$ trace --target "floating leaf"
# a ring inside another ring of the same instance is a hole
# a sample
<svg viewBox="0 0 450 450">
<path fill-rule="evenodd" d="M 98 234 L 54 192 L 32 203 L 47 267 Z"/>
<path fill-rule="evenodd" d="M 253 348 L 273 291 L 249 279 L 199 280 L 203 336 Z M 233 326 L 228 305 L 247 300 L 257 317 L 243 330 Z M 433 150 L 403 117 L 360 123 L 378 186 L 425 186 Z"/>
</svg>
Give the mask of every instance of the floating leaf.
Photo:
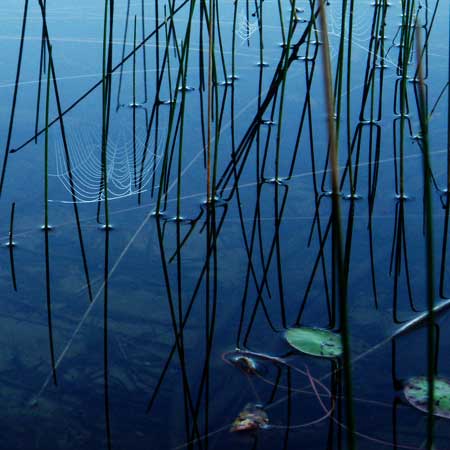
<svg viewBox="0 0 450 450">
<path fill-rule="evenodd" d="M 259 370 L 256 362 L 253 358 L 243 355 L 236 351 L 237 352 L 232 352 L 225 355 L 225 360 L 232 364 L 248 374 L 253 374 L 258 373 Z"/>
<path fill-rule="evenodd" d="M 428 381 L 427 377 L 414 377 L 407 381 L 404 387 L 404 393 L 407 400 L 412 406 L 424 412 L 428 412 Z M 434 415 L 445 418 L 450 418 L 450 380 L 440 377 L 435 377 L 434 383 Z"/>
<path fill-rule="evenodd" d="M 264 428 L 268 426 L 269 420 L 267 414 L 261 405 L 256 404 L 248 403 L 238 416 L 234 421 L 230 430 L 230 432 L 234 432 L 249 431 L 256 430 L 260 428 Z"/>
<path fill-rule="evenodd" d="M 263 375 L 267 373 L 267 363 L 270 362 L 278 361 L 276 357 L 272 357 L 261 353 L 257 353 L 245 350 L 236 349 L 236 350 L 223 353 L 222 358 L 225 362 L 238 368 L 248 375 L 252 375 L 256 374 Z"/>
<path fill-rule="evenodd" d="M 320 357 L 333 358 L 341 356 L 342 352 L 342 345 L 341 336 L 329 330 L 313 327 L 301 327 L 288 329 L 285 335 L 287 342 L 293 347 L 301 352 L 311 355 Z"/>
</svg>

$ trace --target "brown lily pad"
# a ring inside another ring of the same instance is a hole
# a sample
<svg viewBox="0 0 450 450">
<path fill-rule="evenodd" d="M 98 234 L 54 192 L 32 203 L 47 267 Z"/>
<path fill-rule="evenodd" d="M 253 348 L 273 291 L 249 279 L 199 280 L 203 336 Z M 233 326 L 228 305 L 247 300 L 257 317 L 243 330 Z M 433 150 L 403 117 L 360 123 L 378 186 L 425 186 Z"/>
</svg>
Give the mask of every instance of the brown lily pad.
<svg viewBox="0 0 450 450">
<path fill-rule="evenodd" d="M 238 416 L 234 421 L 230 429 L 230 432 L 236 432 L 251 431 L 267 427 L 269 422 L 268 416 L 262 406 L 256 404 L 248 403 Z"/>
</svg>

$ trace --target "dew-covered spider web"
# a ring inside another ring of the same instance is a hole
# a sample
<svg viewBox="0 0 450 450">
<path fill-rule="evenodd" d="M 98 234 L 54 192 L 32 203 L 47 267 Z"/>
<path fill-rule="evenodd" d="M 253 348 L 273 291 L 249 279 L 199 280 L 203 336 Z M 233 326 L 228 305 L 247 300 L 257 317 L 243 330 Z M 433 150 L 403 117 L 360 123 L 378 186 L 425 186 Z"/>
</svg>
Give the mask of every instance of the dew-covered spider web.
<svg viewBox="0 0 450 450">
<path fill-rule="evenodd" d="M 112 126 L 109 133 L 107 148 L 107 175 L 108 199 L 112 200 L 131 196 L 146 191 L 154 181 L 153 177 L 161 159 L 161 138 L 155 151 L 154 139 L 150 139 L 145 152 L 145 144 L 146 130 L 142 127 L 137 128 L 133 136 L 132 126 Z M 66 131 L 70 157 L 71 174 L 75 195 L 75 202 L 80 203 L 103 201 L 105 197 L 103 178 L 102 157 L 102 136 L 100 128 L 93 125 L 83 125 Z M 59 136 L 54 143 L 49 158 L 49 176 L 55 181 L 57 186 L 51 191 L 50 200 L 54 202 L 73 203 L 70 175 L 68 169 L 63 142 Z"/>
<path fill-rule="evenodd" d="M 348 42 L 350 7 L 350 2 L 348 2 L 345 10 L 342 0 L 329 0 L 326 4 L 326 11 L 328 23 L 328 29 L 330 48 L 330 55 L 332 59 L 337 58 L 339 51 L 339 43 L 342 35 L 342 31 L 344 31 L 344 40 Z M 355 2 L 352 14 L 352 46 L 356 47 L 360 50 L 367 50 L 369 41 L 371 36 L 368 32 L 373 28 L 373 14 L 367 14 L 368 7 L 372 9 L 377 5 L 381 6 L 383 0 L 373 1 Z M 243 8 L 238 12 L 237 19 L 237 27 L 236 32 L 242 43 L 247 42 L 251 36 L 258 32 L 259 26 L 257 14 L 253 7 L 249 12 Z M 309 21 L 311 17 L 311 9 L 307 2 L 302 2 L 298 1 L 296 9 L 296 18 L 301 21 Z M 391 7 L 393 2 L 397 8 L 388 8 L 387 15 L 395 15 L 398 19 L 398 25 L 401 25 L 401 18 L 398 14 L 401 8 L 401 3 L 394 0 L 386 5 Z M 425 17 L 426 3 L 417 2 L 416 11 L 419 20 L 418 23 L 424 23 Z M 271 28 L 279 26 L 279 19 L 277 15 L 266 19 L 265 27 L 268 23 Z M 389 66 L 393 67 L 397 67 L 397 60 L 386 55 L 385 59 Z M 390 44 L 390 39 L 392 40 L 395 29 L 390 28 L 386 38 L 387 48 Z M 289 9 L 284 10 L 284 16 L 285 26 L 289 21 Z M 343 28 L 343 15 L 345 15 L 345 31 Z"/>
<path fill-rule="evenodd" d="M 341 0 L 328 0 L 326 9 L 327 13 L 328 29 L 330 45 L 330 53 L 332 60 L 338 56 L 339 48 L 339 42 L 344 31 L 344 35 L 345 45 L 348 46 L 348 41 L 350 22 L 350 2 L 348 2 L 344 11 L 344 2 Z M 370 30 L 373 30 L 374 20 L 374 15 L 367 12 L 368 9 L 373 10 L 376 6 L 381 7 L 383 4 L 383 0 L 372 0 L 374 1 L 355 2 L 352 13 L 352 24 L 351 29 L 352 43 L 352 47 L 360 51 L 369 51 L 368 45 L 371 38 Z M 398 62 L 395 56 L 390 53 L 389 49 L 393 46 L 397 47 L 397 42 L 394 41 L 401 24 L 401 1 L 395 0 L 387 3 L 386 23 L 387 27 L 385 31 L 385 45 L 386 53 L 383 59 L 387 65 L 393 68 L 397 68 Z M 418 1 L 415 7 L 415 21 L 420 25 L 425 23 L 425 16 L 427 7 L 427 3 Z M 343 15 L 345 15 L 345 31 L 343 28 Z"/>
<path fill-rule="evenodd" d="M 252 35 L 258 31 L 259 26 L 257 18 L 252 16 L 252 20 L 248 19 L 245 11 L 241 10 L 238 14 L 237 21 L 237 33 L 241 41 L 247 41 Z"/>
</svg>

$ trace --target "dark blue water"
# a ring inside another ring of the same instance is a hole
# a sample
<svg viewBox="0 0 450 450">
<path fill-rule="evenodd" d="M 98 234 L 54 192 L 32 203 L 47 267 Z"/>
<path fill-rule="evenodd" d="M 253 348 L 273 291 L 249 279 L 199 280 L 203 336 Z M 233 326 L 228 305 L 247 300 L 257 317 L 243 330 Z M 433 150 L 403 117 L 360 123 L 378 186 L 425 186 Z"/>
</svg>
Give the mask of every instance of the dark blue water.
<svg viewBox="0 0 450 450">
<path fill-rule="evenodd" d="M 49 233 L 44 233 L 44 133 L 24 146 L 35 135 L 43 18 L 37 1 L 28 5 L 24 46 L 11 139 L 9 152 L 0 202 L 1 267 L 0 352 L 0 449 L 231 449 L 347 449 L 343 376 L 334 362 L 294 353 L 282 337 L 284 329 L 296 323 L 340 330 L 336 267 L 332 252 L 330 178 L 322 47 L 318 18 L 306 34 L 313 16 L 309 1 L 296 1 L 298 20 L 291 44 L 299 50 L 282 78 L 277 78 L 285 58 L 282 42 L 287 39 L 291 10 L 288 1 L 219 1 L 215 51 L 216 86 L 213 90 L 212 154 L 218 200 L 206 207 L 206 178 L 208 31 L 200 2 L 195 2 L 186 75 L 186 98 L 176 87 L 190 4 L 175 0 L 179 11 L 155 34 L 136 53 L 112 74 L 110 120 L 107 149 L 108 199 L 110 231 L 105 231 L 105 192 L 102 186 L 102 88 L 96 88 L 49 129 Z M 347 9 L 343 47 L 341 100 L 336 106 L 339 129 L 342 239 L 346 254 L 347 292 L 353 363 L 352 378 L 357 448 L 425 448 L 427 416 L 407 404 L 401 390 L 402 380 L 427 373 L 427 330 L 423 327 L 369 352 L 405 322 L 426 309 L 427 274 L 424 208 L 423 145 L 418 112 L 415 38 L 408 66 L 403 119 L 401 113 L 401 2 L 393 0 L 386 10 L 365 0 L 355 4 L 352 42 L 349 47 Z M 445 230 L 448 134 L 448 3 L 428 0 L 413 5 L 425 51 L 424 63 L 429 123 L 435 302 L 449 294 Z M 48 1 L 46 17 L 62 111 L 67 109 L 102 78 L 104 3 L 83 1 L 60 4 Z M 3 156 L 6 148 L 18 60 L 24 2 L 5 0 L 1 6 L 0 137 Z M 141 2 L 114 1 L 113 67 L 134 49 L 133 30 L 136 15 L 136 46 L 171 14 L 167 1 L 151 2 L 144 1 L 144 22 Z M 271 427 L 251 433 L 230 433 L 231 424 L 248 402 L 263 404 Z M 262 358 L 257 374 L 248 374 L 226 363 L 226 353 L 238 347 L 285 358 L 285 365 Z M 340 0 L 330 0 L 327 10 L 333 79 L 338 72 L 343 7 Z M 444 314 L 438 319 L 437 374 L 450 376 L 448 317 Z M 447 421 L 435 420 L 436 449 L 450 449 Z M 38 131 L 45 128 L 46 71 L 42 76 Z M 358 200 L 344 200 L 351 191 L 347 157 L 353 148 L 351 171 Z M 407 201 L 396 199 L 402 163 Z M 53 84 L 50 95 L 50 120 L 59 116 Z M 11 204 L 15 203 L 12 249 L 9 245 Z M 223 85 L 233 74 L 233 29 L 235 38 L 235 84 Z M 161 183 L 165 184 L 160 216 L 155 214 Z M 380 21 L 385 21 L 384 39 L 370 40 L 379 33 Z M 165 153 L 171 170 L 161 179 Z M 169 99 L 176 97 L 171 129 Z M 55 356 L 56 385 L 53 378 L 51 347 Z M 67 140 L 70 170 L 64 148 L 63 130 Z M 157 96 L 158 67 L 162 71 L 160 91 Z M 166 34 L 170 37 L 167 63 Z"/>
</svg>

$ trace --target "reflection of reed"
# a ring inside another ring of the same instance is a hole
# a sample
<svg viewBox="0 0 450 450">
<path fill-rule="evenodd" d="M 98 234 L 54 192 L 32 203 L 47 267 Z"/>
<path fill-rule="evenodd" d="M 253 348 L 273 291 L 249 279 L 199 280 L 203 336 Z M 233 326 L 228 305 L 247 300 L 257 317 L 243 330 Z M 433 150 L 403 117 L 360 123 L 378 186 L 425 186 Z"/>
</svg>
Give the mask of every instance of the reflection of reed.
<svg viewBox="0 0 450 450">
<path fill-rule="evenodd" d="M 418 310 L 414 304 L 413 295 L 408 258 L 406 226 L 405 221 L 405 205 L 403 201 L 398 201 L 396 205 L 395 221 L 390 262 L 390 274 L 394 273 L 393 302 L 393 319 L 395 323 L 401 323 L 398 314 L 399 280 L 401 275 L 402 261 L 403 259 L 405 278 L 409 301 L 410 307 L 413 311 L 417 312 Z"/>
<path fill-rule="evenodd" d="M 428 448 L 432 448 L 434 444 L 434 416 L 435 405 L 434 401 L 435 395 L 435 379 L 437 351 L 435 352 L 436 337 L 435 330 L 435 317 L 434 313 L 435 301 L 434 276 L 434 265 L 432 209 L 431 186 L 431 171 L 428 128 L 429 126 L 429 111 L 424 78 L 423 62 L 422 58 L 423 52 L 420 34 L 416 29 L 417 36 L 416 47 L 416 55 L 418 67 L 417 71 L 419 88 L 418 90 L 419 98 L 419 106 L 418 110 L 423 148 L 424 208 L 425 232 L 425 259 L 426 281 L 426 292 L 428 317 L 427 326 L 427 355 L 428 363 L 427 368 L 428 390 L 427 408 L 428 412 L 427 429 L 427 444 Z"/>
<path fill-rule="evenodd" d="M 45 269 L 46 291 L 47 316 L 49 339 L 51 364 L 53 375 L 53 381 L 56 386 L 57 383 L 55 360 L 52 319 L 51 300 L 51 288 L 50 265 L 49 238 L 49 232 L 50 230 L 48 218 L 48 128 L 50 99 L 50 77 L 51 72 L 50 67 L 52 63 L 52 50 L 50 46 L 48 50 L 47 86 L 46 92 L 45 115 L 46 133 L 45 131 L 44 181 L 44 221 L 45 243 Z"/>
<path fill-rule="evenodd" d="M 277 259 L 277 273 L 280 310 L 282 326 L 286 328 L 286 315 L 283 295 L 281 263 L 279 249 L 280 251 L 280 243 L 279 236 L 283 213 L 285 208 L 289 190 L 288 186 L 282 186 L 283 192 L 282 198 L 279 204 L 277 189 L 278 185 L 274 183 L 274 205 L 275 211 L 273 236 L 268 246 L 269 250 L 264 256 L 260 227 L 259 229 L 260 207 L 260 198 L 263 186 L 267 186 L 267 182 L 258 186 L 258 198 L 256 206 L 251 234 L 250 245 L 247 245 L 247 255 L 249 262 L 247 267 L 246 280 L 244 291 L 244 296 L 241 303 L 242 304 L 237 345 L 240 346 L 240 338 L 246 310 L 248 287 L 249 277 L 251 273 L 258 293 L 251 312 L 249 320 L 242 344 L 246 346 L 248 340 L 255 321 L 259 306 L 261 306 L 270 327 L 275 331 L 275 329 L 264 301 L 263 291 L 265 287 L 269 293 L 268 276 L 272 260 L 275 256 Z M 252 260 L 255 242 L 255 237 L 258 232 L 261 257 L 262 276 L 259 281 L 255 274 L 255 265 Z M 246 232 L 241 219 L 241 224 L 244 235 Z M 242 218 L 242 211 L 240 214 Z"/>
<path fill-rule="evenodd" d="M 104 404 L 106 442 L 108 450 L 112 449 L 111 415 L 110 404 L 109 353 L 109 271 L 110 234 L 111 228 L 109 210 L 108 177 L 107 154 L 110 122 L 112 90 L 112 71 L 113 49 L 114 15 L 114 0 L 105 0 L 104 12 L 103 35 L 102 74 L 102 111 L 101 118 L 102 122 L 101 137 L 101 160 L 102 168 L 101 187 L 99 191 L 103 190 L 104 198 L 104 229 L 105 233 L 104 250 L 104 269 L 103 273 L 104 277 L 103 290 L 103 360 Z M 99 202 L 98 212 L 99 214 L 100 204 Z"/>
<path fill-rule="evenodd" d="M 448 92 L 447 113 L 447 181 L 443 196 L 444 200 L 445 216 L 443 234 L 443 240 L 441 256 L 440 276 L 439 281 L 439 296 L 442 298 L 448 298 L 448 294 L 446 294 L 445 285 L 445 278 L 448 244 L 448 237 L 450 213 L 450 45 L 449 47 L 448 77 L 448 80 L 446 86 Z M 450 19 L 449 21 L 449 34 L 450 32 Z"/>
<path fill-rule="evenodd" d="M 17 286 L 15 270 L 14 255 L 14 248 L 15 244 L 14 239 L 14 228 L 15 206 L 15 202 L 13 202 L 11 207 L 10 218 L 10 224 L 8 238 L 8 242 L 7 244 L 9 248 L 10 262 L 11 276 L 14 290 L 17 291 Z"/>
<path fill-rule="evenodd" d="M 213 346 L 217 309 L 217 236 L 223 224 L 223 217 L 216 223 L 216 211 L 213 205 L 207 208 L 206 227 L 206 251 L 205 262 L 200 273 L 190 300 L 186 305 L 182 300 L 184 296 L 182 265 L 182 245 L 181 230 L 182 224 L 179 220 L 172 222 L 176 228 L 177 253 L 176 251 L 175 289 L 173 288 L 169 271 L 169 262 L 166 255 L 163 231 L 160 218 L 156 220 L 159 245 L 172 325 L 175 342 L 170 353 L 146 410 L 150 412 L 165 377 L 173 356 L 177 354 L 180 364 L 184 396 L 184 409 L 187 443 L 194 439 L 199 439 L 201 434 L 208 434 L 209 376 L 209 367 Z M 205 328 L 206 332 L 205 355 L 205 360 L 199 380 L 197 398 L 194 397 L 186 366 L 184 329 L 198 295 L 202 286 L 206 291 L 205 306 Z M 205 433 L 200 433 L 198 424 L 202 404 L 205 409 L 203 410 Z M 175 296 L 178 302 L 173 301 Z"/>
</svg>

